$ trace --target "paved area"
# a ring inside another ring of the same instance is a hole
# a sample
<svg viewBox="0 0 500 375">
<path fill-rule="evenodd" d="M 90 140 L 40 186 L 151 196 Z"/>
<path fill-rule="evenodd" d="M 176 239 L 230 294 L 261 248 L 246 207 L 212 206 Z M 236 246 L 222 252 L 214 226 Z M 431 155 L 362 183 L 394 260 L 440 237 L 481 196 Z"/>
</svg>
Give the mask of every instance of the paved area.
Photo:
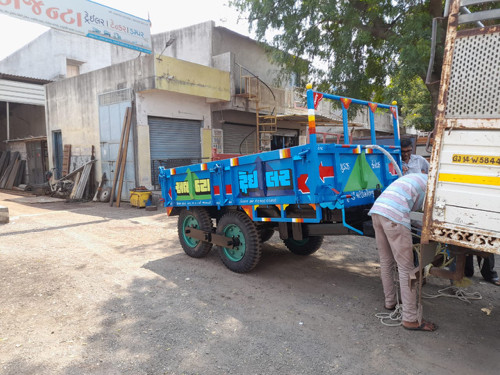
<svg viewBox="0 0 500 375">
<path fill-rule="evenodd" d="M 0 191 L 0 205 L 9 207 L 10 223 L 0 226 L 0 374 L 5 375 L 34 374 L 287 374 L 487 374 L 497 374 L 500 343 L 500 289 L 473 276 L 468 292 L 479 292 L 483 299 L 467 303 L 449 297 L 424 300 L 424 316 L 440 325 L 435 333 L 413 332 L 380 324 L 374 314 L 382 310 L 383 303 L 376 250 L 373 239 L 356 236 L 330 237 L 318 252 L 308 257 L 296 256 L 287 251 L 276 235 L 265 245 L 262 261 L 253 272 L 243 275 L 232 273 L 223 266 L 215 250 L 204 259 L 191 259 L 184 254 L 177 240 L 176 218 L 168 218 L 163 211 L 149 212 L 124 204 L 119 209 L 102 203 L 66 203 L 62 201 L 41 201 Z M 445 280 L 429 279 L 423 291 L 433 294 L 449 284 Z"/>
</svg>

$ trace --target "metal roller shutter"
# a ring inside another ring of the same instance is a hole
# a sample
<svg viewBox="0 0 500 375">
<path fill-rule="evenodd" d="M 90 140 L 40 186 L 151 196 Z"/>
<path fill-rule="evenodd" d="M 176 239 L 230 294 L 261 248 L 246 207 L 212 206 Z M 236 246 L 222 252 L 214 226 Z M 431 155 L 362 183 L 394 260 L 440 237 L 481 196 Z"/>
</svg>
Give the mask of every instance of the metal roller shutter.
<svg viewBox="0 0 500 375">
<path fill-rule="evenodd" d="M 241 145 L 241 153 L 246 154 L 255 152 L 255 147 L 256 135 L 255 133 L 256 127 L 254 126 L 237 125 L 229 123 L 225 123 L 222 128 L 223 130 L 223 153 L 236 154 L 240 153 L 240 143 Z M 242 143 L 243 139 L 245 141 Z"/>
<path fill-rule="evenodd" d="M 150 137 L 150 151 L 152 167 L 152 181 L 153 185 L 158 185 L 158 168 L 160 165 L 169 167 L 169 168 L 201 162 L 201 121 L 186 120 L 180 119 L 170 119 L 154 117 L 149 117 L 148 121 Z"/>
</svg>

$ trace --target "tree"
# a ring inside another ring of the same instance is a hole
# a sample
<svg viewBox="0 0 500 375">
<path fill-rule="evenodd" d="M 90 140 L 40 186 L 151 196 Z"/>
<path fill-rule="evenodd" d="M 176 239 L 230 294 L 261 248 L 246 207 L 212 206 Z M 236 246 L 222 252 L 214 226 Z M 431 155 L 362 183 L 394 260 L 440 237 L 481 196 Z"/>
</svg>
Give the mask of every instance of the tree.
<svg viewBox="0 0 500 375">
<path fill-rule="evenodd" d="M 420 107 L 420 112 L 427 110 L 426 119 L 433 120 L 437 106 L 440 71 L 436 71 L 431 84 L 426 85 L 427 97 L 420 92 L 425 81 L 430 54 L 432 22 L 433 18 L 442 16 L 444 0 L 411 0 L 407 1 L 377 0 L 233 0 L 229 3 L 243 13 L 247 13 L 250 24 L 254 27 L 257 38 L 273 46 L 273 57 L 284 66 L 285 71 L 312 80 L 319 90 L 334 91 L 340 95 L 376 101 L 393 101 L 389 94 L 398 96 L 403 107 L 406 99 L 411 99 L 413 103 L 417 98 L 410 97 L 411 92 L 417 90 L 422 100 L 430 100 L 430 105 Z M 314 62 L 305 65 L 302 58 Z M 390 89 L 386 83 L 391 79 Z M 426 125 L 418 121 L 419 126 Z"/>
<path fill-rule="evenodd" d="M 420 130 L 431 131 L 434 126 L 434 118 L 431 111 L 431 99 L 429 91 L 420 77 L 416 76 L 411 81 L 402 80 L 400 76 L 396 75 L 392 80 L 384 92 L 384 97 L 389 98 L 395 98 L 398 102 L 404 104 L 400 107 L 403 118 L 402 125 L 408 127 L 413 127 Z"/>
</svg>

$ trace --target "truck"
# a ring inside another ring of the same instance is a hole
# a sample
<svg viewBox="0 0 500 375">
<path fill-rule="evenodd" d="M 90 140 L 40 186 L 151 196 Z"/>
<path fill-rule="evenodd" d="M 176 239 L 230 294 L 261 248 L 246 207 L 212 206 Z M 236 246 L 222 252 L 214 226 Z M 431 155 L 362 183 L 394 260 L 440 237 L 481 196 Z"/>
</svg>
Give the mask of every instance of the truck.
<svg viewBox="0 0 500 375">
<path fill-rule="evenodd" d="M 433 242 L 452 245 L 457 259 L 457 269 L 453 275 L 437 270 L 438 275 L 458 280 L 462 278 L 465 254 L 477 254 L 483 256 L 500 253 L 500 25 L 500 1 L 453 0 L 450 4 L 446 34 L 440 89 L 430 166 L 428 188 L 424 206 L 422 235 L 421 240 L 423 249 Z"/>
<path fill-rule="evenodd" d="M 251 271 L 259 262 L 262 251 L 262 243 L 266 241 L 277 231 L 285 245 L 293 254 L 310 255 L 319 249 L 325 235 L 353 233 L 362 235 L 371 231 L 367 213 L 377 196 L 401 174 L 401 159 L 398 112 L 397 106 L 354 99 L 316 91 L 308 84 L 307 97 L 309 143 L 298 146 L 175 168 L 160 167 L 159 179 L 165 207 L 169 216 L 178 215 L 178 233 L 180 244 L 187 255 L 196 258 L 205 257 L 215 244 L 224 265 L 232 271 L 242 273 Z M 342 109 L 343 144 L 318 144 L 316 134 L 315 105 L 321 99 L 339 103 Z M 352 104 L 364 105 L 369 112 L 371 145 L 349 144 L 348 108 Z M 392 116 L 393 130 L 393 144 L 377 145 L 374 114 L 378 109 L 386 111 Z"/>
</svg>

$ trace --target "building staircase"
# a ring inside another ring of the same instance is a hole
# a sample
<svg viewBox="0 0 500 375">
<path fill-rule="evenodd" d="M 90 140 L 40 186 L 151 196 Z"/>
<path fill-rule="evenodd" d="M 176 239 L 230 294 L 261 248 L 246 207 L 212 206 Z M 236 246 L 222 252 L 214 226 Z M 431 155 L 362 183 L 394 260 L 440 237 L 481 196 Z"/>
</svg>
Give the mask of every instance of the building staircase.
<svg viewBox="0 0 500 375">
<path fill-rule="evenodd" d="M 271 108 L 270 106 L 261 106 L 262 101 L 262 90 L 269 90 L 273 97 L 274 98 L 272 91 L 259 77 L 251 75 L 240 75 L 240 92 L 237 96 L 245 98 L 249 101 L 254 103 L 256 115 L 256 152 L 267 151 L 271 150 L 271 144 L 272 134 L 277 133 L 277 118 L 275 108 Z"/>
</svg>

